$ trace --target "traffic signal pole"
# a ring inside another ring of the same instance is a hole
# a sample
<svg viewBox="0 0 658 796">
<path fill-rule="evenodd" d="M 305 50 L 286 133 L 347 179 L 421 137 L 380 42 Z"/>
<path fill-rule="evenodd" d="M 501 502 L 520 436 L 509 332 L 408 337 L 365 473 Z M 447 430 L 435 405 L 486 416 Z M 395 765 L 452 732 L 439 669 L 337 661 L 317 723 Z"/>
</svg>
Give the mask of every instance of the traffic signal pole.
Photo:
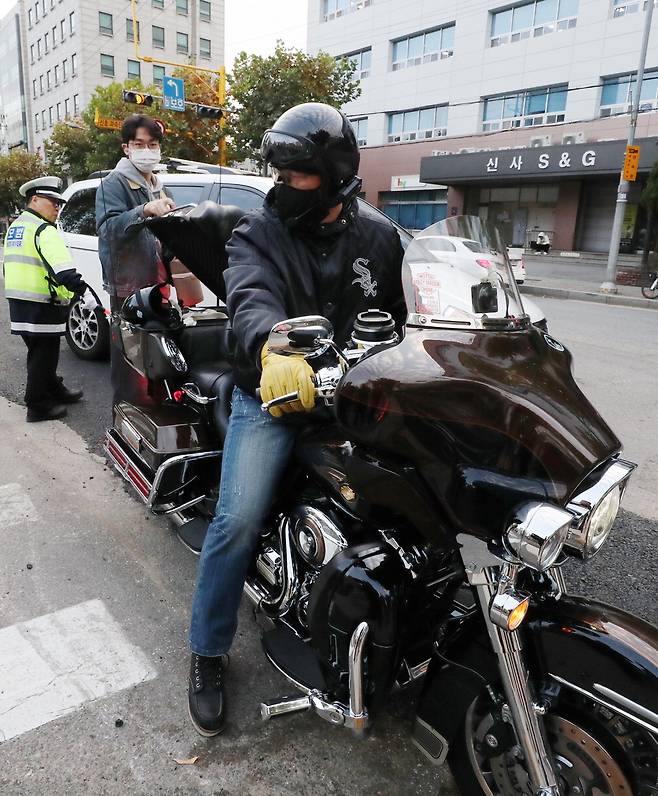
<svg viewBox="0 0 658 796">
<path fill-rule="evenodd" d="M 218 69 L 212 69 L 191 64 L 180 63 L 168 60 L 155 58 L 141 55 L 139 47 L 139 42 L 136 0 L 131 0 L 132 27 L 135 52 L 135 56 L 138 61 L 142 62 L 173 66 L 177 68 L 194 72 L 200 79 L 199 72 L 208 73 L 218 77 L 217 94 L 218 103 L 224 114 L 227 110 L 223 108 L 226 99 L 226 73 L 224 65 Z M 223 134 L 218 141 L 218 146 L 220 158 L 220 165 L 225 165 L 225 145 Z M 223 114 L 220 120 L 220 128 L 225 123 Z"/>
<path fill-rule="evenodd" d="M 609 255 L 605 278 L 599 289 L 605 293 L 618 293 L 616 283 L 617 265 L 623 225 L 628 199 L 630 185 L 622 169 L 619 184 L 611 237 Z M 654 6 L 653 0 L 649 0 L 647 7 L 642 41 L 635 94 L 633 98 L 627 143 L 627 148 L 633 146 L 635 141 L 636 129 L 643 80 Z"/>
</svg>

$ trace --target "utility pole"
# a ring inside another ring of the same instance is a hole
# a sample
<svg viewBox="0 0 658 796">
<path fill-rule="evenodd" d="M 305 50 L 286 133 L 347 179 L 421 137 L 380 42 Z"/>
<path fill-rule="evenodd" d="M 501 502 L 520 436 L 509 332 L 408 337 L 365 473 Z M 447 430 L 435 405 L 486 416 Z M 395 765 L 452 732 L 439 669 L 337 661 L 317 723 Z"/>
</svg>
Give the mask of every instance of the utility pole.
<svg viewBox="0 0 658 796">
<path fill-rule="evenodd" d="M 625 178 L 623 169 L 621 172 L 611 236 L 609 255 L 606 272 L 605 280 L 600 287 L 600 291 L 606 293 L 617 293 L 616 279 L 617 265 L 623 223 L 628 199 L 629 183 Z M 641 92 L 654 7 L 654 0 L 649 0 L 646 11 L 635 94 L 632 99 L 632 106 L 627 143 L 627 147 L 634 145 Z"/>
</svg>

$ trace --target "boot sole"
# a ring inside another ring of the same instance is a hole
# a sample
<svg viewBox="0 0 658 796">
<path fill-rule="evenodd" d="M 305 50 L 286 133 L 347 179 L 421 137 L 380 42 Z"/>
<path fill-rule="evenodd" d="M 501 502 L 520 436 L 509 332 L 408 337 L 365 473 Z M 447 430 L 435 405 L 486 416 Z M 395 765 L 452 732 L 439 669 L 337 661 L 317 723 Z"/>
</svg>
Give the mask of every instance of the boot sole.
<svg viewBox="0 0 658 796">
<path fill-rule="evenodd" d="M 214 737 L 220 734 L 224 731 L 224 726 L 216 730 L 209 731 L 201 727 L 197 722 L 193 716 L 190 707 L 188 700 L 188 714 L 192 724 L 197 732 L 204 737 Z"/>
</svg>

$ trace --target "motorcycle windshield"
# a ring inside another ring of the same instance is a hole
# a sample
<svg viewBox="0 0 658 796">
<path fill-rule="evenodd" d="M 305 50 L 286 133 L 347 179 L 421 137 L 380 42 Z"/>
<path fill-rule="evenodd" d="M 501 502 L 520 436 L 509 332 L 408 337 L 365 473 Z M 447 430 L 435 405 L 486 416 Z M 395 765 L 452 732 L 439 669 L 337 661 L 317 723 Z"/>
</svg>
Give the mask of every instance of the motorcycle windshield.
<svg viewBox="0 0 658 796">
<path fill-rule="evenodd" d="M 409 245 L 405 254 L 402 271 L 403 285 L 408 315 L 408 325 L 412 326 L 517 330 L 528 325 L 529 321 L 513 276 L 506 249 L 498 230 L 474 216 L 455 216 L 437 223 L 420 232 Z"/>
</svg>

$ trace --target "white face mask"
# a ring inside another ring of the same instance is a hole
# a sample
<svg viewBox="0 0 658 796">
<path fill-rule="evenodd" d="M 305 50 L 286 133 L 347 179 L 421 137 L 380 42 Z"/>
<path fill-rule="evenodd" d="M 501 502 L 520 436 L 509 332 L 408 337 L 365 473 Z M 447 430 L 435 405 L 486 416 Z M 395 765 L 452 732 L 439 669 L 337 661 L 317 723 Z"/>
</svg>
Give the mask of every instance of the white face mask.
<svg viewBox="0 0 658 796">
<path fill-rule="evenodd" d="M 160 149 L 139 149 L 129 148 L 128 157 L 136 168 L 140 171 L 146 173 L 152 172 L 154 168 L 161 161 L 161 153 Z"/>
</svg>

